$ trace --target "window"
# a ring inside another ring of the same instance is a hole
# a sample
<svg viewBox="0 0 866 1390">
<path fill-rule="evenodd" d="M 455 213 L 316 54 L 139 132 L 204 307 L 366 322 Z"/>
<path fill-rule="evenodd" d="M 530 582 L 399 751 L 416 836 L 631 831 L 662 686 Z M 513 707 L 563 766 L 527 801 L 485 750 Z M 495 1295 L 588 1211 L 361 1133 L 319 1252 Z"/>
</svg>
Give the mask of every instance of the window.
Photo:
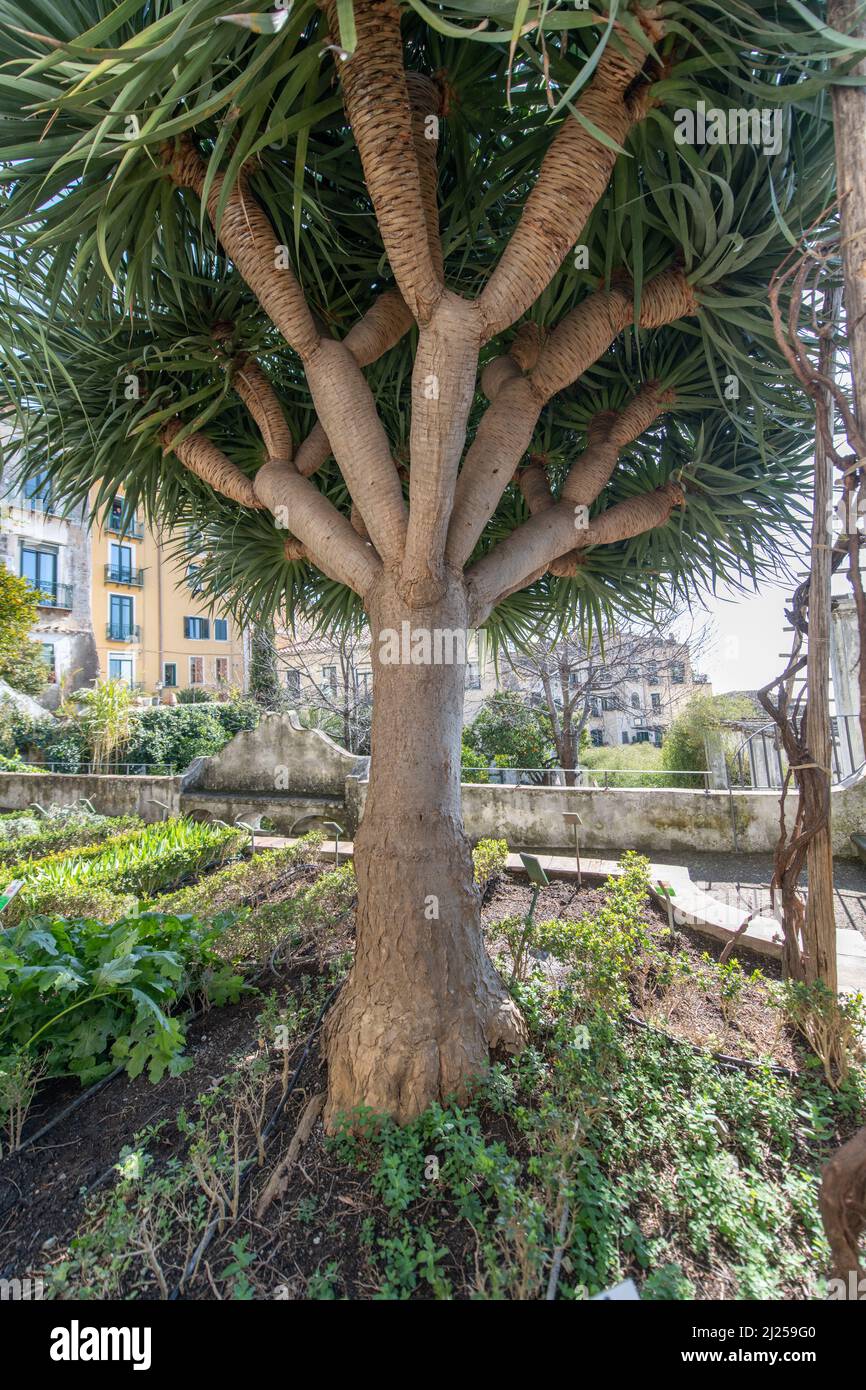
<svg viewBox="0 0 866 1390">
<path fill-rule="evenodd" d="M 481 684 L 480 672 L 478 664 L 473 662 L 468 662 L 466 666 L 465 681 L 465 687 L 468 689 L 481 689 Z"/>
<path fill-rule="evenodd" d="M 201 592 L 202 586 L 198 578 L 200 567 L 194 564 L 189 564 L 187 568 L 186 577 L 187 583 L 192 594 L 196 594 Z"/>
<path fill-rule="evenodd" d="M 612 675 L 610 669 L 605 666 L 598 667 L 597 677 L 598 685 L 603 686 L 608 685 L 612 683 Z"/>
<path fill-rule="evenodd" d="M 58 557 L 56 552 L 32 547 L 22 546 L 20 555 L 21 563 L 21 575 L 31 587 L 52 603 L 56 601 L 58 594 L 57 576 L 58 572 Z"/>
<path fill-rule="evenodd" d="M 603 746 L 603 731 L 599 729 L 592 729 L 590 732 L 590 737 L 592 745 L 596 747 Z"/>
<path fill-rule="evenodd" d="M 636 709 L 640 709 L 640 699 L 638 693 L 633 693 L 631 696 L 631 704 L 632 708 Z"/>
<path fill-rule="evenodd" d="M 204 683 L 204 658 L 199 656 L 189 657 L 190 679 L 190 685 L 200 685 Z"/>
<path fill-rule="evenodd" d="M 48 510 L 51 500 L 51 485 L 46 470 L 42 470 L 23 484 L 23 498 L 40 505 L 42 509 Z"/>
<path fill-rule="evenodd" d="M 299 670 L 289 668 L 286 672 L 286 682 L 288 694 L 291 699 L 298 700 L 300 697 L 301 674 Z"/>
<path fill-rule="evenodd" d="M 675 662 L 671 664 L 671 682 L 677 684 L 685 684 L 685 665 L 681 662 Z"/>
<path fill-rule="evenodd" d="M 659 682 L 657 663 L 653 661 L 647 664 L 646 672 L 648 680 L 650 684 L 658 684 Z"/>
<path fill-rule="evenodd" d="M 109 638 L 115 640 L 126 640 L 133 636 L 133 600 L 131 596 L 117 595 L 111 595 L 109 602 Z"/>
<path fill-rule="evenodd" d="M 618 705 L 616 698 L 612 697 L 604 697 L 601 702 L 602 709 L 606 711 L 611 711 L 616 709 Z"/>
<path fill-rule="evenodd" d="M 209 639 L 210 633 L 210 623 L 209 619 L 200 617 L 186 616 L 184 619 L 184 637 L 189 639 L 200 640 L 205 640 Z"/>
<path fill-rule="evenodd" d="M 110 680 L 119 680 L 131 686 L 133 682 L 133 663 L 131 658 L 127 658 L 109 657 L 108 675 Z"/>
<path fill-rule="evenodd" d="M 638 668 L 632 665 L 627 668 L 626 675 L 628 679 L 639 679 L 640 674 Z"/>
<path fill-rule="evenodd" d="M 226 619 L 215 619 L 214 624 L 214 639 L 218 641 L 228 641 L 228 624 Z"/>
<path fill-rule="evenodd" d="M 591 702 L 591 713 L 593 717 L 600 717 L 602 712 L 601 705 L 601 701 L 595 698 Z"/>
<path fill-rule="evenodd" d="M 163 670 L 163 684 L 167 687 L 177 687 L 177 668 L 176 663 L 164 663 Z"/>
<path fill-rule="evenodd" d="M 661 697 L 659 692 L 651 692 L 651 706 L 654 711 L 660 711 L 661 707 Z"/>
<path fill-rule="evenodd" d="M 112 501 L 109 513 L 106 529 L 115 533 L 141 538 L 142 534 L 137 518 L 134 514 L 129 517 L 126 513 L 126 502 L 122 496 L 116 495 Z"/>
<path fill-rule="evenodd" d="M 46 680 L 50 683 L 56 683 L 56 671 L 55 648 L 54 643 L 41 643 L 42 651 L 42 655 L 47 669 Z"/>
<path fill-rule="evenodd" d="M 629 743 L 629 735 L 627 730 L 622 730 L 621 737 L 621 741 L 624 745 Z"/>
<path fill-rule="evenodd" d="M 326 665 L 321 668 L 322 672 L 322 685 L 334 695 L 337 691 L 337 677 L 336 666 L 330 665 Z"/>
<path fill-rule="evenodd" d="M 640 730 L 635 733 L 634 738 L 634 743 L 648 743 L 650 740 L 650 735 L 648 730 Z"/>
<path fill-rule="evenodd" d="M 362 696 L 366 697 L 372 694 L 372 671 L 364 669 L 357 672 L 358 688 Z"/>
<path fill-rule="evenodd" d="M 131 579 L 132 575 L 132 546 L 112 542 L 110 546 L 110 579 L 114 582 L 122 583 Z"/>
<path fill-rule="evenodd" d="M 229 673 L 229 665 L 227 657 L 215 657 L 215 679 L 218 684 L 227 682 Z"/>
</svg>

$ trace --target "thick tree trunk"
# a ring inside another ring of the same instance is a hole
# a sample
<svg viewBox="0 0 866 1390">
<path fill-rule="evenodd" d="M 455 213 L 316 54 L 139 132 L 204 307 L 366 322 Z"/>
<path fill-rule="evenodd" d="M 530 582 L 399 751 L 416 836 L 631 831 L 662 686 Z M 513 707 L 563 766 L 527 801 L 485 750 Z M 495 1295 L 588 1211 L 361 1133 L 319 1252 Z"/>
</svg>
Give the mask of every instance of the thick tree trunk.
<svg viewBox="0 0 866 1390">
<path fill-rule="evenodd" d="M 456 580 L 437 604 L 410 612 L 386 575 L 369 602 L 374 689 L 370 779 L 364 816 L 355 838 L 355 864 L 359 891 L 355 964 L 326 1022 L 325 1041 L 329 1072 L 325 1125 L 333 1130 L 339 1118 L 361 1105 L 405 1123 L 435 1101 L 464 1096 L 472 1081 L 487 1069 L 491 1048 L 519 1049 L 525 1037 L 522 1019 L 486 954 L 481 934 L 479 896 L 473 882 L 471 851 L 461 823 L 460 761 L 467 613 L 464 587 Z"/>
</svg>

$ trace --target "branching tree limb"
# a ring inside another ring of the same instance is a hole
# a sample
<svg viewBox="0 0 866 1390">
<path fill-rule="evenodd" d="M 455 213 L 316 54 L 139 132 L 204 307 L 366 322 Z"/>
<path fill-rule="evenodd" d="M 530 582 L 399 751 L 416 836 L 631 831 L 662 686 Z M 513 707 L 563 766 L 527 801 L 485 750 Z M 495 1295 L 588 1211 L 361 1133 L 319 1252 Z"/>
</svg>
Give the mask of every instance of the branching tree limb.
<svg viewBox="0 0 866 1390">
<path fill-rule="evenodd" d="M 577 380 L 598 359 L 635 315 L 630 288 L 618 286 L 594 293 L 567 315 L 531 357 L 524 357 L 529 369 L 524 377 L 512 353 L 486 369 L 482 383 L 492 400 L 467 454 L 457 485 L 448 538 L 447 560 L 452 566 L 465 565 L 531 440 L 542 407 L 557 392 Z M 657 327 L 697 312 L 696 297 L 681 272 L 672 269 L 658 275 L 644 286 L 640 312 L 640 327 Z"/>
<path fill-rule="evenodd" d="M 674 508 L 684 506 L 685 496 L 682 488 L 674 481 L 660 488 L 615 504 L 599 515 L 584 529 L 576 530 L 574 508 L 568 503 L 561 502 L 532 516 L 469 570 L 467 577 L 472 597 L 471 613 L 473 625 L 481 625 L 502 598 L 525 586 L 549 568 L 551 561 L 571 550 L 616 543 L 664 524 Z"/>
<path fill-rule="evenodd" d="M 188 470 L 210 485 L 215 491 L 245 507 L 260 509 L 265 505 L 256 494 L 254 482 L 229 460 L 223 452 L 204 435 L 196 432 L 189 435 L 177 445 L 173 442 L 183 426 L 179 418 L 166 423 L 161 432 L 161 441 L 165 452 L 173 451 Z"/>
</svg>

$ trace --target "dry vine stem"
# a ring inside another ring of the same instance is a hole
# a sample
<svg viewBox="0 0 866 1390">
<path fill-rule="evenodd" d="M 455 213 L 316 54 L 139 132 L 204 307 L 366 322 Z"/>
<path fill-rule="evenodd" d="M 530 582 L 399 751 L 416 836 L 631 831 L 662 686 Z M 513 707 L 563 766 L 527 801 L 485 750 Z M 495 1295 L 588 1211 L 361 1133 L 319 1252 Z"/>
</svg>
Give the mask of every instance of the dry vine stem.
<svg viewBox="0 0 866 1390">
<path fill-rule="evenodd" d="M 318 418 L 307 438 L 294 447 L 279 399 L 258 364 L 246 358 L 233 368 L 231 382 L 261 433 L 266 461 L 250 479 L 205 438 L 165 427 L 163 441 L 192 472 L 239 505 L 270 510 L 288 529 L 287 560 L 304 559 L 361 596 L 371 628 L 375 696 L 369 793 L 354 848 L 359 895 L 355 965 L 325 1025 L 329 1083 L 325 1124 L 362 1104 L 403 1121 L 449 1095 L 463 1095 L 497 1046 L 517 1050 L 526 1038 L 523 1020 L 485 954 L 460 803 L 460 738 L 465 662 L 390 664 L 381 658 L 381 634 L 403 628 L 460 634 L 483 623 L 502 598 L 545 572 L 572 573 L 589 547 L 617 543 L 664 524 L 686 498 L 675 482 L 604 508 L 600 500 L 623 447 L 649 426 L 672 399 L 661 387 L 643 387 L 621 413 L 596 422 L 558 497 L 536 473 L 530 519 L 474 562 L 475 544 L 524 457 L 545 402 L 580 379 L 629 324 L 654 329 L 699 311 L 684 273 L 671 266 L 643 285 L 638 315 L 628 278 L 616 277 L 564 317 L 549 335 L 524 321 L 481 379 L 489 404 L 467 452 L 467 426 L 483 344 L 517 324 L 546 288 L 576 242 L 610 178 L 617 149 L 648 110 L 653 73 L 647 54 L 663 32 L 655 12 L 637 9 L 645 43 L 618 26 L 577 106 L 587 125 L 569 115 L 557 126 L 515 232 L 476 301 L 456 295 L 445 283 L 436 193 L 436 143 L 428 138 L 427 117 L 444 113 L 441 84 L 404 68 L 399 8 L 392 0 L 355 0 L 357 48 L 337 67 L 345 105 L 395 287 L 380 296 L 342 341 L 323 334 L 259 204 L 246 173 L 229 191 L 216 231 L 223 248 L 300 361 Z M 363 371 L 416 325 L 419 334 L 412 379 L 408 496 Z M 191 141 L 183 138 L 163 151 L 167 173 L 185 198 L 202 195 L 206 166 Z M 332 454 L 352 497 L 351 520 L 331 504 L 311 479 Z M 219 173 L 210 186 L 206 212 L 214 221 L 224 188 Z M 335 0 L 323 5 L 332 34 L 338 31 Z"/>
</svg>

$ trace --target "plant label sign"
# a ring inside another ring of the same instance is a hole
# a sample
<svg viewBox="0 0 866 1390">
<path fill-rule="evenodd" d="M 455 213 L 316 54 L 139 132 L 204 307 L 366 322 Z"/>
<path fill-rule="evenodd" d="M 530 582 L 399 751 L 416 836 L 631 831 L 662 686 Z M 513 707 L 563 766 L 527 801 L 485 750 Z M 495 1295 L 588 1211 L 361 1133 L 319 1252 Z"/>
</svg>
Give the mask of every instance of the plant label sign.
<svg viewBox="0 0 866 1390">
<path fill-rule="evenodd" d="M 23 886 L 24 880 L 13 880 L 0 894 L 0 912 L 2 912 L 14 898 Z"/>
</svg>

